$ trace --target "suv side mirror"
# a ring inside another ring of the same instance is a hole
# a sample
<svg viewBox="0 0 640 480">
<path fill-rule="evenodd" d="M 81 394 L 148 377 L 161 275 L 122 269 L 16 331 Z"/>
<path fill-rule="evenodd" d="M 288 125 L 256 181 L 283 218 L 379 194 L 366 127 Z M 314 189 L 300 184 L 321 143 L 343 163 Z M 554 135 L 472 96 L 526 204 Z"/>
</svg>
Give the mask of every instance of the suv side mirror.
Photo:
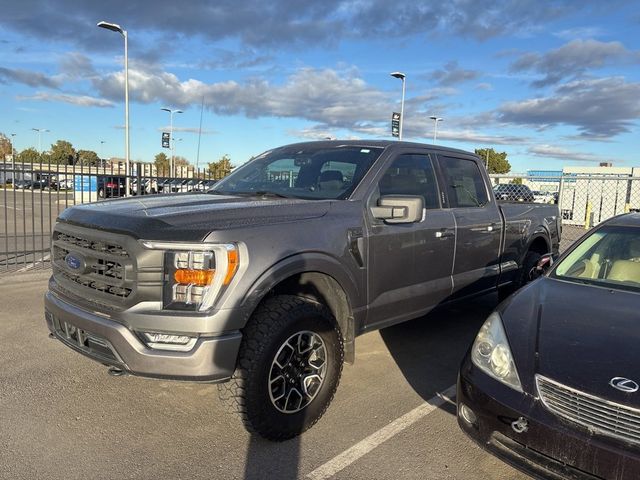
<svg viewBox="0 0 640 480">
<path fill-rule="evenodd" d="M 410 196 L 391 195 L 379 197 L 378 206 L 372 207 L 371 211 L 374 217 L 390 224 L 413 223 L 421 221 L 423 217 L 424 201 L 422 197 L 418 196 Z"/>
</svg>

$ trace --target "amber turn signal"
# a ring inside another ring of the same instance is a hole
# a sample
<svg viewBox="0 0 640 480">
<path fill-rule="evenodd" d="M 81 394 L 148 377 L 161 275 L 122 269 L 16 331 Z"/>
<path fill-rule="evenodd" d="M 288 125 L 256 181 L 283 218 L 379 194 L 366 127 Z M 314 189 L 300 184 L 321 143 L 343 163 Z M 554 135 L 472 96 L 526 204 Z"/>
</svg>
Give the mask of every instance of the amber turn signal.
<svg viewBox="0 0 640 480">
<path fill-rule="evenodd" d="M 238 268 L 239 260 L 238 251 L 235 249 L 227 251 L 227 257 L 228 263 L 227 272 L 223 284 L 228 285 L 233 278 Z"/>
<path fill-rule="evenodd" d="M 206 286 L 211 284 L 215 273 L 214 269 L 203 270 L 181 269 L 177 269 L 174 274 L 174 278 L 177 283 L 184 284 L 191 284 L 197 286 Z"/>
</svg>

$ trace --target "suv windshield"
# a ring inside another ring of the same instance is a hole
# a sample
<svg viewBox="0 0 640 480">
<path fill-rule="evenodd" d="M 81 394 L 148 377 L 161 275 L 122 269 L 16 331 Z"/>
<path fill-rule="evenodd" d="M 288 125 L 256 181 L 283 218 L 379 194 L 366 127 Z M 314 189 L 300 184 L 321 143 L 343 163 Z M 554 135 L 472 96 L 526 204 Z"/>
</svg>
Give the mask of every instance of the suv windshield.
<svg viewBox="0 0 640 480">
<path fill-rule="evenodd" d="M 612 288 L 640 291 L 640 227 L 628 227 L 612 226 L 599 229 L 582 241 L 577 248 L 558 264 L 551 274 L 551 278 L 558 278 L 577 282 L 594 284 Z"/>
<path fill-rule="evenodd" d="M 272 195 L 282 197 L 313 199 L 346 199 L 352 192 L 382 152 L 382 148 L 346 145 L 329 147 L 325 146 L 287 146 L 263 153 L 236 170 L 207 192 L 212 193 L 238 195 Z"/>
</svg>

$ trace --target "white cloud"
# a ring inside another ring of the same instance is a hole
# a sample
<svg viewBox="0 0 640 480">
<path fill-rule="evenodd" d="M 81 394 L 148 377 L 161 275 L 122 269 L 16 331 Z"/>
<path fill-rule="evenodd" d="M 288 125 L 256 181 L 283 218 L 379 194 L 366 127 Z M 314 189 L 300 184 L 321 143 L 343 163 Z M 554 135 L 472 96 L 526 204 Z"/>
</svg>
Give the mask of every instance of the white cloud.
<svg viewBox="0 0 640 480">
<path fill-rule="evenodd" d="M 33 95 L 25 95 L 27 96 L 20 95 L 16 97 L 19 100 L 55 102 L 60 102 L 85 107 L 99 107 L 104 108 L 113 107 L 114 103 L 108 100 L 89 96 L 64 94 L 59 93 L 39 92 Z"/>
<path fill-rule="evenodd" d="M 545 144 L 537 145 L 531 147 L 527 150 L 530 154 L 541 157 L 546 157 L 556 159 L 563 161 L 568 161 L 566 160 L 593 163 L 608 162 L 612 161 L 610 159 L 589 153 L 576 152 L 562 147 Z"/>
</svg>

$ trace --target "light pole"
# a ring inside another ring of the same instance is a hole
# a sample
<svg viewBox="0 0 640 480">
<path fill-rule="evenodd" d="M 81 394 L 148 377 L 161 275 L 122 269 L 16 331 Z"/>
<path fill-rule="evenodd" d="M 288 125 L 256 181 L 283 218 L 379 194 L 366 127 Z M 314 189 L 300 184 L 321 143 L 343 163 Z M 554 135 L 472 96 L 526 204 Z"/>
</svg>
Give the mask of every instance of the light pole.
<svg viewBox="0 0 640 480">
<path fill-rule="evenodd" d="M 123 35 L 124 39 L 124 61 L 125 83 L 125 160 L 126 172 L 125 181 L 126 189 L 125 194 L 127 197 L 130 193 L 130 159 L 129 114 L 129 97 L 128 74 L 128 37 L 127 32 L 119 25 L 102 21 L 97 24 L 98 27 L 117 32 Z"/>
<path fill-rule="evenodd" d="M 46 129 L 36 128 L 32 128 L 32 130 L 37 132 L 38 134 L 38 153 L 41 154 L 41 134 L 45 132 L 50 132 L 50 130 Z"/>
<path fill-rule="evenodd" d="M 170 136 L 169 134 L 170 142 L 171 157 L 170 164 L 170 176 L 173 177 L 174 175 L 174 150 L 173 127 L 173 115 L 175 114 L 184 113 L 180 110 L 175 110 L 168 108 L 162 108 L 161 111 L 166 111 L 170 113 Z"/>
<path fill-rule="evenodd" d="M 103 147 L 104 143 L 107 143 L 103 140 L 100 140 L 100 147 L 99 156 L 99 160 L 102 160 L 103 151 Z"/>
<path fill-rule="evenodd" d="M 14 186 L 15 182 L 15 175 L 16 177 L 15 170 L 15 165 L 14 144 L 14 138 L 16 135 L 15 133 L 11 133 L 10 136 L 11 160 L 12 158 L 12 183 Z"/>
<path fill-rule="evenodd" d="M 432 119 L 434 122 L 434 127 L 433 142 L 436 143 L 437 139 L 437 130 L 438 122 L 443 121 L 444 119 L 439 117 L 433 116 L 431 116 L 430 119 Z"/>
<path fill-rule="evenodd" d="M 400 121 L 399 136 L 399 140 L 402 140 L 404 115 L 405 88 L 405 81 L 406 75 L 401 72 L 392 72 L 390 75 L 395 78 L 401 79 L 402 83 L 402 97 L 401 104 Z"/>
</svg>

